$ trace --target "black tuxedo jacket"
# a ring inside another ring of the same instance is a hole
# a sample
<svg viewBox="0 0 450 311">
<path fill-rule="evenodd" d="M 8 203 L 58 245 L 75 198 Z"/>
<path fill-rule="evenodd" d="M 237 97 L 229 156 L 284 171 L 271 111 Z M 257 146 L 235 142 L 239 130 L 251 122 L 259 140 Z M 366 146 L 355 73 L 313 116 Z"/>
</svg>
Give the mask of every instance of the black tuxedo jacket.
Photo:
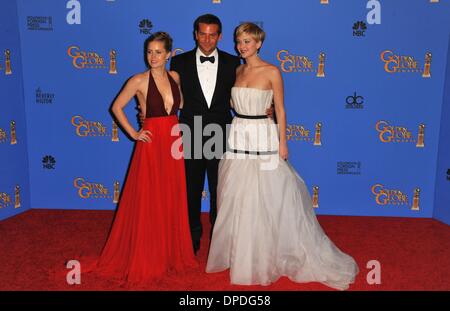
<svg viewBox="0 0 450 311">
<path fill-rule="evenodd" d="M 240 63 L 240 59 L 237 57 L 222 51 L 218 50 L 218 67 L 216 84 L 211 104 L 209 108 L 203 94 L 197 72 L 196 57 L 196 49 L 174 56 L 171 61 L 170 69 L 177 72 L 180 76 L 182 92 L 184 99 L 184 104 L 180 114 L 180 122 L 186 124 L 192 128 L 194 124 L 194 116 L 202 116 L 202 121 L 203 127 L 210 123 L 216 123 L 224 127 L 231 122 L 230 103 L 231 89 L 235 82 L 236 74 L 236 69 Z"/>
</svg>

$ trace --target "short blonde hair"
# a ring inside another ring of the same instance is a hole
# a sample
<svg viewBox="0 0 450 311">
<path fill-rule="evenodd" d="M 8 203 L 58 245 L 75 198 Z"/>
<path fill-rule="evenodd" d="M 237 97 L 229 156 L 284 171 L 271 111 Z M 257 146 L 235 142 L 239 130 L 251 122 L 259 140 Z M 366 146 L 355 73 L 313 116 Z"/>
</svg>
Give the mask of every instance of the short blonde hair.
<svg viewBox="0 0 450 311">
<path fill-rule="evenodd" d="M 257 42 L 259 42 L 263 43 L 265 38 L 265 33 L 259 26 L 254 23 L 248 22 L 244 23 L 243 23 L 236 28 L 235 33 L 235 39 L 244 33 L 251 35 Z"/>
</svg>

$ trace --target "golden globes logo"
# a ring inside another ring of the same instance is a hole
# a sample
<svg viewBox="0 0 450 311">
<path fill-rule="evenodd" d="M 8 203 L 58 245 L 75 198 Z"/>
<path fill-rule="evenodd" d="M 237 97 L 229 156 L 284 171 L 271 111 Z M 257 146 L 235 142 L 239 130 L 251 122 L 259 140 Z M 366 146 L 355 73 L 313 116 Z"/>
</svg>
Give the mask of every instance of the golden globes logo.
<svg viewBox="0 0 450 311">
<path fill-rule="evenodd" d="M 72 125 L 76 128 L 76 135 L 82 137 L 88 137 L 88 136 L 92 137 L 99 136 L 103 137 L 105 136 L 109 136 L 106 126 L 103 125 L 103 123 L 96 121 L 90 121 L 85 119 L 81 116 L 74 116 L 71 120 Z M 114 132 L 113 134 L 113 139 L 114 137 Z"/>
<path fill-rule="evenodd" d="M 380 184 L 374 184 L 371 189 L 372 192 L 375 196 L 375 200 L 378 205 L 409 205 L 408 196 L 403 192 L 399 190 L 393 189 L 387 189 L 384 185 Z"/>
<path fill-rule="evenodd" d="M 87 199 L 103 199 L 107 198 L 110 199 L 112 198 L 110 192 L 107 187 L 100 183 L 89 182 L 85 178 L 79 177 L 74 180 L 73 185 L 78 190 L 78 194 L 80 198 Z"/>
<path fill-rule="evenodd" d="M 8 140 L 7 133 L 6 131 L 0 128 L 0 143 L 4 143 Z"/>
<path fill-rule="evenodd" d="M 290 54 L 288 50 L 280 50 L 277 54 L 277 58 L 280 63 L 280 67 L 282 71 L 287 73 L 296 72 L 313 72 L 317 71 L 313 68 L 313 62 L 307 56 L 297 55 Z"/>
<path fill-rule="evenodd" d="M 298 141 L 313 142 L 313 145 L 317 146 L 321 146 L 321 135 L 322 123 L 318 121 L 315 126 L 314 138 L 311 130 L 302 125 L 288 124 L 286 128 L 286 135 L 288 141 Z"/>
<path fill-rule="evenodd" d="M 387 121 L 381 120 L 376 123 L 375 128 L 379 134 L 378 136 L 381 142 L 386 143 L 412 143 L 416 142 L 416 140 L 413 136 L 411 132 L 408 128 L 402 126 L 398 126 L 390 125 Z M 424 133 L 425 125 L 420 123 L 418 131 L 418 134 L 416 147 L 424 147 Z"/>
<path fill-rule="evenodd" d="M 429 52 L 425 53 L 425 58 L 423 70 L 418 67 L 420 67 L 416 59 L 412 56 L 404 55 L 400 55 L 394 54 L 394 51 L 386 50 L 380 53 L 380 58 L 384 63 L 384 70 L 389 73 L 408 72 L 423 72 L 422 76 L 425 78 L 431 77 L 430 69 L 431 65 L 431 53 Z"/>
<path fill-rule="evenodd" d="M 384 185 L 380 184 L 374 184 L 371 189 L 372 192 L 375 196 L 375 200 L 377 204 L 382 206 L 389 205 L 394 205 L 396 206 L 405 205 L 409 206 L 409 200 L 407 194 L 401 190 L 395 189 L 387 189 Z M 419 211 L 420 192 L 420 188 L 414 188 L 413 201 L 411 208 L 411 210 Z"/>
<path fill-rule="evenodd" d="M 72 58 L 72 63 L 75 68 L 80 69 L 85 69 L 89 68 L 94 69 L 105 69 L 106 67 L 105 61 L 103 57 L 96 52 L 88 51 L 90 52 L 83 51 L 77 46 L 70 46 L 67 51 L 68 55 Z M 110 50 L 109 54 L 110 58 L 109 71 L 110 74 L 117 74 L 117 69 L 116 50 Z"/>
<path fill-rule="evenodd" d="M 10 195 L 4 192 L 0 192 L 0 208 L 4 208 L 10 205 L 11 203 L 11 199 Z"/>
<path fill-rule="evenodd" d="M 320 0 L 320 4 L 329 4 L 329 1 L 327 0 Z"/>
</svg>

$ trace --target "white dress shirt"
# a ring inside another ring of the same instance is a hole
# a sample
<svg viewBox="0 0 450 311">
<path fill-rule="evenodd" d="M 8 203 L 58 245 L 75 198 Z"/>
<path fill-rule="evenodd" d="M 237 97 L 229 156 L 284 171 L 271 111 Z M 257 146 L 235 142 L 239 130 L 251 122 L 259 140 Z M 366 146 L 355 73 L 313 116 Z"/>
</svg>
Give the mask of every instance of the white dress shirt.
<svg viewBox="0 0 450 311">
<path fill-rule="evenodd" d="M 210 108 L 212 100 L 216 84 L 217 75 L 218 67 L 218 52 L 216 48 L 213 53 L 211 53 L 208 57 L 214 56 L 216 62 L 212 63 L 208 61 L 201 63 L 200 56 L 205 56 L 198 47 L 197 49 L 196 54 L 196 61 L 198 76 L 203 93 L 207 103 Z"/>
</svg>

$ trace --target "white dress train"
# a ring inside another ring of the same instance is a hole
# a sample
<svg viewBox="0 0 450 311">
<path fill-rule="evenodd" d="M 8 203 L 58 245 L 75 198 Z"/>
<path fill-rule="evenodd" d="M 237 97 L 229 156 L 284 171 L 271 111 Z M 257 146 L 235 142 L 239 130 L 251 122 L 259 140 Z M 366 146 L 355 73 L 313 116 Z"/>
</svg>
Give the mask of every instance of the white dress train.
<svg viewBox="0 0 450 311">
<path fill-rule="evenodd" d="M 230 269 L 231 284 L 250 285 L 268 285 L 284 275 L 294 282 L 320 282 L 335 289 L 344 290 L 353 282 L 359 270 L 353 258 L 339 250 L 323 231 L 316 218 L 308 190 L 303 180 L 289 163 L 279 158 L 278 151 L 278 130 L 273 120 L 269 118 L 252 119 L 235 117 L 232 123 L 228 140 L 231 151 L 225 153 L 219 164 L 218 191 L 218 213 L 212 237 L 206 270 L 210 273 Z M 264 115 L 267 108 L 271 105 L 273 98 L 273 90 L 263 90 L 252 88 L 232 87 L 232 98 L 236 112 L 246 116 Z"/>
</svg>

